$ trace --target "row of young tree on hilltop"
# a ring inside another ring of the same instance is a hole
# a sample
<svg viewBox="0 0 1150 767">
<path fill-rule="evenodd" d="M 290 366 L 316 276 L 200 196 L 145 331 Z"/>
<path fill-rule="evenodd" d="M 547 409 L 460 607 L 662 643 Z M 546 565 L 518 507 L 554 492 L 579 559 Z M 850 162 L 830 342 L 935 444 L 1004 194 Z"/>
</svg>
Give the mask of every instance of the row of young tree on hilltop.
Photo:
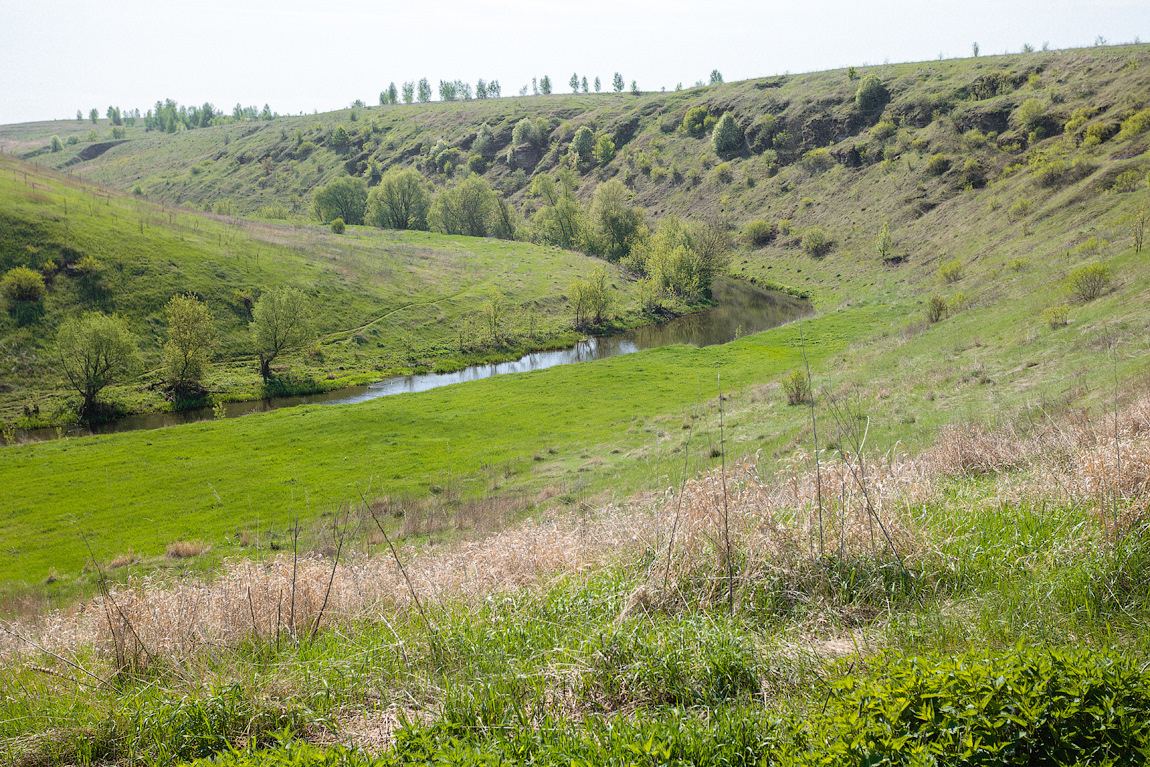
<svg viewBox="0 0 1150 767">
<path fill-rule="evenodd" d="M 245 107 L 237 102 L 230 115 L 207 101 L 201 106 L 183 106 L 171 99 L 155 102 L 154 108 L 142 115 L 139 109 L 123 110 L 119 107 L 108 106 L 106 116 L 112 126 L 134 127 L 141 119 L 146 130 L 173 133 L 180 131 L 244 121 L 269 121 L 281 115 L 272 111 L 267 103 L 262 110 L 253 105 Z M 87 115 L 92 124 L 96 124 L 100 117 L 100 111 L 93 107 Z M 82 111 L 77 109 L 76 120 L 81 123 L 85 120 Z"/>
<path fill-rule="evenodd" d="M 487 80 L 480 78 L 473 89 L 470 83 L 462 80 L 440 80 L 438 87 L 439 101 L 453 101 L 477 99 L 500 98 L 502 94 L 502 87 L 497 79 Z M 433 93 L 431 83 L 424 77 L 417 82 L 413 81 L 405 82 L 399 87 L 393 82 L 379 94 L 379 105 L 426 103 L 431 102 Z M 545 75 L 541 78 L 532 77 L 530 85 L 524 84 L 517 95 L 526 96 L 530 87 L 531 95 L 552 95 L 554 86 L 550 76 Z M 574 72 L 568 82 L 572 93 L 590 93 L 592 86 L 586 75 L 581 77 Z M 621 73 L 615 71 L 611 85 L 613 92 L 620 93 L 627 87 Z M 710 75 L 710 85 L 723 83 L 722 74 L 716 68 Z M 597 75 L 593 81 L 594 92 L 602 93 L 603 83 Z M 637 81 L 632 79 L 630 89 L 632 93 L 639 93 Z M 357 100 L 352 106 L 361 107 L 366 106 L 362 100 Z M 695 83 L 695 87 L 705 86 L 704 82 L 700 80 Z M 681 90 L 682 84 L 678 83 L 675 90 Z"/>
</svg>

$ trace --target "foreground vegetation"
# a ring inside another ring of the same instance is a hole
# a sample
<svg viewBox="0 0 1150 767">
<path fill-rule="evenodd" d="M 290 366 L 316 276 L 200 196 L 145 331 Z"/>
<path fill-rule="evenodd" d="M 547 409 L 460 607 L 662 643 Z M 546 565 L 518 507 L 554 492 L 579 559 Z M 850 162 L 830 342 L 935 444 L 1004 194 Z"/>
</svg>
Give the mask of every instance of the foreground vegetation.
<svg viewBox="0 0 1150 767">
<path fill-rule="evenodd" d="M 427 535 L 461 524 L 412 505 L 378 501 L 309 526 L 278 555 L 230 561 L 207 577 L 150 577 L 59 613 L 6 623 L 0 746 L 14 764 L 175 764 L 210 756 L 225 764 L 486 764 L 496 762 L 816 764 L 886 761 L 892 764 L 1102 764 L 1135 762 L 1150 744 L 1150 681 L 1145 672 L 1149 534 L 1145 517 L 1150 459 L 1150 402 L 1143 394 L 1114 413 L 1066 414 L 995 429 L 949 429 L 939 443 L 920 455 L 860 453 L 850 422 L 822 424 L 845 449 L 793 456 L 778 464 L 736 465 L 694 477 L 631 504 L 547 515 L 469 540 L 431 545 Z M 473 506 L 471 514 L 502 527 L 496 508 Z"/>
</svg>

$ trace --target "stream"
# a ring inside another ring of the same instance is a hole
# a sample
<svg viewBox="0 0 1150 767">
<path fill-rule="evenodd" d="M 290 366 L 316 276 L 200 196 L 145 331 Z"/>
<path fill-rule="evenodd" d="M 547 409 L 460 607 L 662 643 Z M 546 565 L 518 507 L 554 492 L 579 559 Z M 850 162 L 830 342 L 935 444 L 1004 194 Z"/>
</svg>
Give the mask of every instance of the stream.
<svg viewBox="0 0 1150 767">
<path fill-rule="evenodd" d="M 674 344 L 686 344 L 698 347 L 720 344 L 783 324 L 810 313 L 810 303 L 780 292 L 765 290 L 746 282 L 719 276 L 713 284 L 714 307 L 706 311 L 679 317 L 662 324 L 640 327 L 614 336 L 585 338 L 569 349 L 529 353 L 517 360 L 496 364 L 473 365 L 452 373 L 428 373 L 395 377 L 371 384 L 306 395 L 225 403 L 226 417 L 235 417 L 305 404 L 347 405 L 396 394 L 421 392 L 444 386 L 508 374 L 546 369 L 555 366 L 602 359 Z M 135 414 L 105 423 L 71 425 L 62 432 L 67 436 L 80 436 L 159 428 L 214 419 L 213 408 L 206 407 L 173 412 Z M 49 428 L 21 431 L 22 439 L 36 441 L 56 438 L 57 430 Z"/>
</svg>

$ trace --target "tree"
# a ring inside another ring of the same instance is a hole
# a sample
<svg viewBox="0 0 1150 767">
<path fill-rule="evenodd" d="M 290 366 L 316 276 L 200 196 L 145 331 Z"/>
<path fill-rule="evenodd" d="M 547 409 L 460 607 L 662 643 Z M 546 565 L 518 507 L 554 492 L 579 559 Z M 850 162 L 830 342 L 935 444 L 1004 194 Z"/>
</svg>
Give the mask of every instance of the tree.
<svg viewBox="0 0 1150 767">
<path fill-rule="evenodd" d="M 392 169 L 386 173 L 379 184 L 369 193 L 367 207 L 367 220 L 369 224 L 387 229 L 408 230 L 426 230 L 430 198 L 422 177 L 415 169 L 409 168 L 404 170 Z"/>
<path fill-rule="evenodd" d="M 584 125 L 577 130 L 570 145 L 570 151 L 573 158 L 577 164 L 585 164 L 591 162 L 594 145 L 594 134 L 590 127 Z"/>
<path fill-rule="evenodd" d="M 99 117 L 99 110 L 96 108 L 92 108 L 89 113 L 89 118 L 92 124 L 97 124 Z"/>
<path fill-rule="evenodd" d="M 581 88 L 583 93 L 586 94 L 589 92 L 588 80 L 584 75 L 581 80 Z"/>
<path fill-rule="evenodd" d="M 438 87 L 439 99 L 441 101 L 456 101 L 458 93 L 456 83 L 441 80 Z"/>
<path fill-rule="evenodd" d="M 282 354 L 301 348 L 315 337 L 311 327 L 307 301 L 303 293 L 297 289 L 289 287 L 274 289 L 263 294 L 254 304 L 251 328 L 253 340 L 259 359 L 260 373 L 266 383 L 271 377 L 271 363 Z"/>
<path fill-rule="evenodd" d="M 601 165 L 606 165 L 614 158 L 616 151 L 616 147 L 613 141 L 608 137 L 604 135 L 599 137 L 593 151 L 593 155 L 596 161 Z"/>
<path fill-rule="evenodd" d="M 579 326 L 591 323 L 597 324 L 601 323 L 612 302 L 612 296 L 607 287 L 608 275 L 607 269 L 600 266 L 595 268 L 589 278 L 577 277 L 573 282 L 570 289 L 571 299 L 576 311 L 575 325 Z"/>
<path fill-rule="evenodd" d="M 166 306 L 168 321 L 168 339 L 164 347 L 164 361 L 165 377 L 172 388 L 185 390 L 197 388 L 201 381 L 206 367 L 218 342 L 214 319 L 208 307 L 192 294 L 174 296 Z"/>
<path fill-rule="evenodd" d="M 483 237 L 488 234 L 488 223 L 495 205 L 496 196 L 485 179 L 476 175 L 471 175 L 450 189 L 446 190 L 437 195 L 428 215 L 429 225 L 432 230 L 448 234 Z"/>
<path fill-rule="evenodd" d="M 317 189 L 314 194 L 313 203 L 314 213 L 321 223 L 327 224 L 335 218 L 341 218 L 348 224 L 363 224 L 365 215 L 368 195 L 366 183 L 362 178 L 344 177 L 335 179 L 325 186 Z"/>
<path fill-rule="evenodd" d="M 472 144 L 472 150 L 486 158 L 491 156 L 494 149 L 494 136 L 488 124 L 485 121 L 476 132 L 476 136 Z"/>
<path fill-rule="evenodd" d="M 388 104 L 393 105 L 398 104 L 398 91 L 394 81 L 389 83 L 389 86 L 387 90 L 387 96 Z"/>
<path fill-rule="evenodd" d="M 722 84 L 724 82 L 723 77 L 719 70 L 716 68 L 711 71 L 710 76 L 710 85 Z"/>
<path fill-rule="evenodd" d="M 971 48 L 972 46 L 972 52 L 974 57 L 977 58 L 980 52 L 980 48 L 978 42 L 973 42 Z"/>
<path fill-rule="evenodd" d="M 402 87 L 402 99 L 404 104 L 410 104 L 413 102 L 415 86 L 414 82 L 405 82 Z"/>
<path fill-rule="evenodd" d="M 57 152 L 62 151 L 63 147 L 63 143 L 58 135 L 52 135 L 50 142 L 50 147 L 52 152 Z"/>
<path fill-rule="evenodd" d="M 594 82 L 594 88 L 596 93 L 599 93 L 601 90 L 601 82 L 600 78 L 596 75 Z"/>
<path fill-rule="evenodd" d="M 76 115 L 77 121 L 77 123 L 82 123 L 83 121 L 83 115 L 81 110 L 77 109 Z"/>
<path fill-rule="evenodd" d="M 880 258 L 886 259 L 890 256 L 893 250 L 893 239 L 890 231 L 889 222 L 884 221 L 878 237 L 875 244 Z"/>
<path fill-rule="evenodd" d="M 500 98 L 501 94 L 501 86 L 498 80 L 493 80 L 488 83 L 488 94 L 490 98 Z"/>
<path fill-rule="evenodd" d="M 477 99 L 487 99 L 488 97 L 487 82 L 481 78 L 476 82 L 475 95 Z"/>
<path fill-rule="evenodd" d="M 629 206 L 631 194 L 620 180 L 613 179 L 598 186 L 595 191 L 591 208 L 591 217 L 595 230 L 598 252 L 610 261 L 618 261 L 625 258 L 629 255 L 634 244 L 646 237 L 647 233 L 642 208 Z"/>
<path fill-rule="evenodd" d="M 549 75 L 544 75 L 540 81 L 540 90 L 543 95 L 550 95 L 552 91 L 552 85 Z"/>
<path fill-rule="evenodd" d="M 889 96 L 887 90 L 878 76 L 872 74 L 863 79 L 856 93 L 856 104 L 861 111 L 868 112 L 876 111 L 885 105 Z"/>
<path fill-rule="evenodd" d="M 624 81 L 622 76 L 619 72 L 615 72 L 613 80 L 613 84 L 614 92 L 619 93 L 625 88 Z"/>
<path fill-rule="evenodd" d="M 743 132 L 729 112 L 725 112 L 716 124 L 712 134 L 712 141 L 716 153 L 721 154 L 737 151 L 743 147 L 744 141 Z"/>
<path fill-rule="evenodd" d="M 430 84 L 426 78 L 421 78 L 418 84 L 417 98 L 420 103 L 426 103 L 431 100 L 432 92 Z"/>
<path fill-rule="evenodd" d="M 631 86 L 630 90 L 633 95 L 639 95 L 640 93 L 637 83 L 637 80 L 631 80 Z"/>
<path fill-rule="evenodd" d="M 112 383 L 126 377 L 139 368 L 140 360 L 136 340 L 121 319 L 97 312 L 67 319 L 60 325 L 56 341 L 56 352 L 64 378 L 84 398 L 79 410 L 82 415 L 91 413 L 99 392 Z"/>
<path fill-rule="evenodd" d="M 571 88 L 573 93 L 578 93 L 579 89 L 579 78 L 577 73 L 573 73 L 569 81 L 569 85 Z"/>
</svg>

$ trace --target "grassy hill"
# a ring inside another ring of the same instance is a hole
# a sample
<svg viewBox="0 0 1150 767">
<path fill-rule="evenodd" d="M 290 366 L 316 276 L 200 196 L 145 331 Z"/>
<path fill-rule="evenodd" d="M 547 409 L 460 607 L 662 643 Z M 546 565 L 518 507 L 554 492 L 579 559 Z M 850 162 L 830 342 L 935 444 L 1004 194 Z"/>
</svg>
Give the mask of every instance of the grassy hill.
<svg viewBox="0 0 1150 767">
<path fill-rule="evenodd" d="M 334 388 L 419 368 L 455 368 L 469 361 L 518 355 L 524 350 L 572 343 L 575 337 L 566 293 L 575 277 L 588 275 L 598 262 L 580 254 L 522 243 L 354 227 L 340 237 L 317 225 L 265 223 L 191 212 L 97 187 L 1 156 L 0 169 L 0 275 L 19 265 L 43 272 L 49 291 L 34 317 L 22 317 L 9 305 L 0 317 L 4 387 L 0 387 L 0 420 L 28 425 L 66 420 L 70 393 L 60 386 L 49 343 L 62 319 L 82 311 L 114 312 L 124 317 L 140 341 L 148 370 L 136 380 L 110 389 L 107 398 L 125 411 L 172 407 L 163 397 L 159 352 L 167 336 L 165 304 L 174 294 L 190 292 L 200 297 L 214 314 L 221 341 L 219 356 L 204 385 L 225 399 L 257 399 L 262 392 L 248 331 L 253 298 L 273 287 L 294 286 L 309 296 L 320 343 L 286 364 L 304 386 Z M 483 318 L 484 309 L 495 297 L 503 300 L 505 316 L 497 339 Z M 633 309 L 632 282 L 615 277 L 624 318 Z M 39 418 L 22 418 L 26 406 L 39 409 Z"/>
<path fill-rule="evenodd" d="M 70 263 L 67 247 L 100 257 L 109 286 L 94 298 L 61 266 L 39 325 L 5 325 L 8 365 L 26 364 L 28 380 L 51 378 L 41 341 L 63 314 L 93 304 L 117 309 L 161 337 L 157 306 L 185 283 L 227 307 L 231 291 L 263 287 L 265 274 L 312 293 L 326 338 L 298 369 L 356 378 L 378 365 L 452 358 L 451 338 L 496 288 L 552 317 L 570 280 L 599 262 L 537 245 L 355 227 L 339 238 L 307 221 L 309 195 L 321 183 L 370 163 L 417 166 L 438 189 L 454 183 L 425 156 L 442 138 L 464 162 L 481 123 L 498 137 L 483 174 L 531 218 L 530 176 L 555 170 L 580 123 L 615 141 L 619 156 L 581 173 L 581 201 L 608 177 L 624 180 L 653 221 L 672 213 L 725 221 L 735 235 L 759 219 L 765 236 L 741 240 L 730 262 L 733 274 L 810 292 L 814 316 L 713 348 L 676 347 L 341 407 L 312 406 L 174 428 L 0 449 L 1 609 L 24 620 L 4 629 L 0 745 L 26 763 L 155 761 L 172 765 L 216 753 L 227 763 L 557 762 L 892 763 L 1131 763 L 1147 749 L 1150 435 L 1150 265 L 1142 241 L 1150 207 L 1150 47 L 1143 45 L 889 66 L 762 79 L 667 94 L 538 97 L 366 109 L 157 135 L 130 128 L 126 140 L 69 165 L 86 144 L 41 152 L 64 123 L 2 127 L 0 141 L 53 171 L 0 158 L 4 258 Z M 679 127 L 694 107 L 715 118 L 733 111 L 746 140 L 729 155 Z M 509 147 L 513 124 L 526 116 L 549 125 L 545 147 Z M 809 368 L 816 395 L 812 407 L 789 405 L 784 382 Z M 220 205 L 222 210 L 288 217 L 261 223 L 170 207 Z M 216 311 L 237 355 L 243 355 L 243 313 Z M 135 581 L 76 609 L 74 597 L 97 590 L 105 579 Z M 120 398 L 146 397 L 147 379 L 120 389 Z M 96 193 L 66 173 L 121 190 Z M 350 144 L 330 145 L 341 124 Z"/>
</svg>

